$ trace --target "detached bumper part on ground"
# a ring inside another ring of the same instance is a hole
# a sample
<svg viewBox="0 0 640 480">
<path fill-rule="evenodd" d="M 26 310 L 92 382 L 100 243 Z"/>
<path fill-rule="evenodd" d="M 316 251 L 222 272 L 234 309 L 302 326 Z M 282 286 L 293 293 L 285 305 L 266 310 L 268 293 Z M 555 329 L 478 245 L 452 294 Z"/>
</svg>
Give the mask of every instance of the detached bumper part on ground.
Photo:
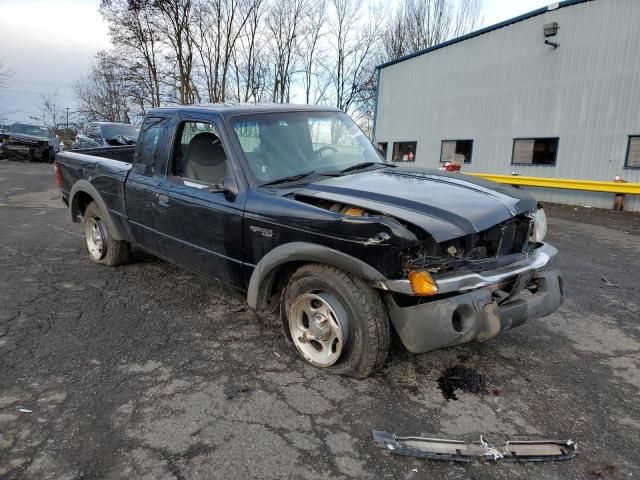
<svg viewBox="0 0 640 480">
<path fill-rule="evenodd" d="M 502 331 L 521 325 L 527 320 L 543 317 L 556 311 L 563 302 L 562 278 L 557 270 L 540 271 L 535 269 L 517 268 L 510 276 L 508 272 L 502 272 L 498 275 L 473 275 L 480 280 L 494 278 L 495 283 L 462 294 L 411 306 L 400 306 L 393 295 L 386 295 L 385 300 L 390 318 L 405 347 L 412 353 L 422 353 L 472 341 L 487 341 Z M 555 254 L 555 250 L 551 247 L 545 252 L 546 260 L 543 265 L 534 259 L 529 265 L 537 267 L 546 266 Z"/>
<path fill-rule="evenodd" d="M 577 444 L 571 440 L 523 440 L 507 441 L 501 446 L 491 445 L 482 435 L 472 441 L 415 437 L 400 437 L 388 432 L 378 431 L 373 431 L 373 439 L 378 447 L 389 450 L 393 454 L 438 460 L 468 462 L 475 460 L 484 460 L 514 462 L 551 461 L 567 460 L 574 457 L 577 453 Z"/>
</svg>

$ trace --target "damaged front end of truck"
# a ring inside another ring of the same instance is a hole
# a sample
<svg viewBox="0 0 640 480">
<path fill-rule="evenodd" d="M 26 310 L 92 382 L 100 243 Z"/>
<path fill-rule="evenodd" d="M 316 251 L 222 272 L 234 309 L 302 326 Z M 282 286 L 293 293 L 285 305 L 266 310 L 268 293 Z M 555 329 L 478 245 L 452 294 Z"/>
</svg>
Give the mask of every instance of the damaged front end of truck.
<svg viewBox="0 0 640 480">
<path fill-rule="evenodd" d="M 546 229 L 544 210 L 534 202 L 511 206 L 507 215 L 502 208 L 494 217 L 502 221 L 483 229 L 477 228 L 483 221 L 456 218 L 456 213 L 426 211 L 401 202 L 377 201 L 374 195 L 367 198 L 350 198 L 338 192 L 313 185 L 290 194 L 298 201 L 335 214 L 338 221 L 323 224 L 324 230 L 348 239 L 339 249 L 353 254 L 384 274 L 384 279 L 373 281 L 373 285 L 382 292 L 389 316 L 402 342 L 410 352 L 421 353 L 472 341 L 482 342 L 492 338 L 502 331 L 522 325 L 527 320 L 545 316 L 555 311 L 562 303 L 564 298 L 562 279 L 558 271 L 552 268 L 557 249 L 543 242 Z"/>
<path fill-rule="evenodd" d="M 557 252 L 554 247 L 534 240 L 532 215 L 525 214 L 478 233 L 440 243 L 427 241 L 417 248 L 409 249 L 403 259 L 406 278 L 381 282 L 379 287 L 389 293 L 383 297 L 391 319 L 406 348 L 414 354 L 472 341 L 482 342 L 492 338 L 502 331 L 522 325 L 527 320 L 545 316 L 555 311 L 563 302 L 562 279 L 558 271 L 551 268 Z"/>
<path fill-rule="evenodd" d="M 49 161 L 52 159 L 51 154 L 51 147 L 48 140 L 40 138 L 23 135 L 18 135 L 6 134 L 3 142 L 0 147 L 2 151 L 1 157 L 9 160 L 26 162 L 27 161 Z"/>
</svg>

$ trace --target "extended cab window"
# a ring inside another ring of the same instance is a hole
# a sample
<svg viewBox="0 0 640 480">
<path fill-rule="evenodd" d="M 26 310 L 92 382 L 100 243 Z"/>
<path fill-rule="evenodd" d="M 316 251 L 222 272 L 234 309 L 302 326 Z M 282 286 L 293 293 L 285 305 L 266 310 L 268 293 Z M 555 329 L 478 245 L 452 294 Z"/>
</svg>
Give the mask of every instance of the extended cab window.
<svg viewBox="0 0 640 480">
<path fill-rule="evenodd" d="M 155 175 L 155 168 L 157 157 L 160 137 L 166 125 L 166 118 L 149 117 L 144 122 L 142 126 L 136 152 L 134 156 L 133 168 L 134 172 L 142 175 L 151 176 Z"/>
<path fill-rule="evenodd" d="M 175 177 L 211 185 L 219 186 L 223 184 L 227 165 L 227 158 L 218 131 L 214 125 L 206 122 L 184 121 L 179 127 L 171 165 L 171 173 Z M 197 185 L 186 183 L 188 185 L 197 187 Z"/>
</svg>

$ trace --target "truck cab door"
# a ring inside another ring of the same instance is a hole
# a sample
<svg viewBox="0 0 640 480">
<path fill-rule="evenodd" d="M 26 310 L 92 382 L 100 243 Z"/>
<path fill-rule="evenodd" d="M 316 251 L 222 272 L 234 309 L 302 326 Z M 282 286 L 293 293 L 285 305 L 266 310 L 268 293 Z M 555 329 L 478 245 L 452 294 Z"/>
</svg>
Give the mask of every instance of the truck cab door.
<svg viewBox="0 0 640 480">
<path fill-rule="evenodd" d="M 220 131 L 207 119 L 178 121 L 173 142 L 165 118 L 147 118 L 142 126 L 132 169 L 126 181 L 126 202 L 132 236 L 141 248 L 178 265 L 241 288 L 245 286 L 242 271 L 244 194 L 230 196 L 224 192 L 225 178 L 232 174 Z"/>
<path fill-rule="evenodd" d="M 244 279 L 242 271 L 243 249 L 243 236 L 244 194 L 230 196 L 223 186 L 234 176 L 220 130 L 209 119 L 199 119 L 194 116 L 178 121 L 165 180 L 158 186 L 156 202 L 157 217 L 164 219 L 158 229 L 161 234 L 171 245 L 166 256 L 175 263 L 234 286 L 244 289 Z"/>
<path fill-rule="evenodd" d="M 162 217 L 163 209 L 159 208 L 157 203 L 159 186 L 164 176 L 162 157 L 166 150 L 167 141 L 162 139 L 168 135 L 168 119 L 161 117 L 147 117 L 143 123 L 133 158 L 133 165 L 125 183 L 125 202 L 131 233 L 137 245 L 159 256 L 165 256 L 169 245 L 158 233 L 165 220 Z"/>
</svg>

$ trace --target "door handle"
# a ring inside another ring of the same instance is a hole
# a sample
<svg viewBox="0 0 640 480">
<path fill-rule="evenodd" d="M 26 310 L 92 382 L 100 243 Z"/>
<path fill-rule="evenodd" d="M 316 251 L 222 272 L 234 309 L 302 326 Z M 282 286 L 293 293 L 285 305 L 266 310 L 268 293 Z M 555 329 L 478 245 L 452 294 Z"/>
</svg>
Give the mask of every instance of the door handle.
<svg viewBox="0 0 640 480">
<path fill-rule="evenodd" d="M 168 207 L 169 205 L 169 196 L 164 194 L 156 194 L 156 197 L 158 205 L 164 207 Z"/>
</svg>

